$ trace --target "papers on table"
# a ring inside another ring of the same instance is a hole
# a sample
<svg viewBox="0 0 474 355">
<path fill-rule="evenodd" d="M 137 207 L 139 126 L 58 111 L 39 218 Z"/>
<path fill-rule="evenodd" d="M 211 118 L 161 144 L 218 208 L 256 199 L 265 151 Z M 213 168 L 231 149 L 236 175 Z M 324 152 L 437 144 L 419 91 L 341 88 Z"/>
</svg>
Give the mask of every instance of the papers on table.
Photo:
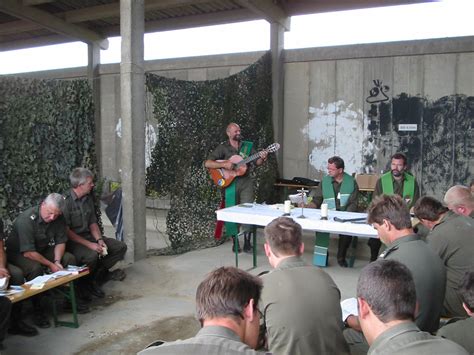
<svg viewBox="0 0 474 355">
<path fill-rule="evenodd" d="M 31 286 L 32 289 L 41 289 L 44 285 L 48 281 L 70 275 L 76 275 L 84 271 L 88 270 L 88 266 L 71 266 L 71 265 L 66 268 L 68 269 L 61 270 L 51 274 L 47 274 L 39 276 L 32 280 L 25 283 Z"/>
<path fill-rule="evenodd" d="M 7 290 L 0 291 L 0 296 L 8 296 L 23 292 L 24 290 L 24 288 L 20 286 L 11 285 L 10 288 L 6 289 Z"/>
<path fill-rule="evenodd" d="M 355 298 L 350 298 L 342 301 L 341 302 L 342 317 L 343 323 L 347 318 L 350 315 L 358 316 L 358 312 L 357 299 Z"/>
</svg>

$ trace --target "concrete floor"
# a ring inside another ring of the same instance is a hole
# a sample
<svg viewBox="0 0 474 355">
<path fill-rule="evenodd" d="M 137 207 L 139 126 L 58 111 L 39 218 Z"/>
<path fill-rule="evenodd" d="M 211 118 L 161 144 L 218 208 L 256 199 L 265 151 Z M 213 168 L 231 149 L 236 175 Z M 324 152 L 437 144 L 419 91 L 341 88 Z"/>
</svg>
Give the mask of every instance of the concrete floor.
<svg viewBox="0 0 474 355">
<path fill-rule="evenodd" d="M 3 344 L 8 348 L 1 354 L 134 354 L 156 339 L 171 340 L 193 336 L 199 327 L 194 317 L 194 299 L 196 287 L 208 272 L 217 267 L 234 264 L 234 258 L 231 252 L 231 243 L 227 242 L 217 247 L 189 252 L 181 255 L 167 256 L 153 256 L 129 266 L 126 270 L 127 278 L 122 282 L 109 281 L 103 288 L 107 295 L 105 299 L 92 301 L 92 313 L 79 315 L 80 328 L 76 329 L 64 327 L 41 329 L 39 335 L 31 338 L 8 335 Z M 332 240 L 329 267 L 324 269 L 331 275 L 341 291 L 342 299 L 354 296 L 359 270 L 368 263 L 368 248 L 364 240 L 359 238 L 358 257 L 353 269 L 340 268 L 335 261 L 336 240 Z M 147 218 L 147 242 L 150 249 L 166 246 L 165 221 L 166 212 L 162 210 L 149 210 Z M 252 254 L 241 253 L 238 266 L 254 274 L 271 269 L 263 252 L 262 230 L 258 231 L 258 268 L 252 269 Z M 307 233 L 304 238 L 305 244 L 305 259 L 311 264 L 315 234 Z M 113 228 L 106 224 L 106 235 L 113 236 Z"/>
</svg>

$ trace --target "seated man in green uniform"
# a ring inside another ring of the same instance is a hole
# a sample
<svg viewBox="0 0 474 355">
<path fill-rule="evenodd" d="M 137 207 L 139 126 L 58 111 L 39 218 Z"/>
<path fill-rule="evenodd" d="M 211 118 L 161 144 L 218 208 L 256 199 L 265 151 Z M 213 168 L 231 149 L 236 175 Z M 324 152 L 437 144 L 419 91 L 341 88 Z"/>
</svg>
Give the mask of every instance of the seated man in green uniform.
<svg viewBox="0 0 474 355">
<path fill-rule="evenodd" d="M 383 195 L 374 199 L 368 209 L 368 221 L 377 231 L 379 238 L 388 248 L 380 255 L 380 259 L 396 260 L 404 264 L 410 271 L 415 282 L 418 305 L 418 312 L 415 319 L 416 325 L 423 331 L 434 333 L 439 327 L 439 320 L 442 310 L 446 284 L 446 271 L 439 256 L 412 230 L 410 214 L 406 203 L 397 195 Z M 356 331 L 361 331 L 357 316 L 351 315 L 345 320 L 350 328 L 344 332 L 346 339 L 351 347 L 351 353 L 353 349 L 367 350 L 365 342 Z"/>
<path fill-rule="evenodd" d="M 375 197 L 383 194 L 388 195 L 397 195 L 403 198 L 410 209 L 414 205 L 420 196 L 419 187 L 415 177 L 407 171 L 407 157 L 402 153 L 394 153 L 391 158 L 391 164 L 390 171 L 384 174 L 377 180 L 373 196 Z M 371 261 L 376 260 L 379 254 L 381 243 L 380 239 L 374 238 L 369 238 L 368 244 L 371 250 Z"/>
<path fill-rule="evenodd" d="M 448 189 L 444 197 L 444 202 L 447 207 L 452 211 L 457 214 L 467 216 L 474 218 L 474 195 L 469 187 L 460 185 L 456 185 Z"/>
<path fill-rule="evenodd" d="M 264 285 L 260 307 L 264 316 L 268 347 L 270 352 L 276 354 L 349 354 L 349 349 L 342 332 L 343 326 L 340 303 L 340 291 L 330 276 L 320 268 L 306 264 L 302 258 L 304 248 L 301 226 L 291 218 L 279 217 L 266 226 L 264 230 L 265 240 L 264 249 L 270 265 L 275 269 L 262 277 Z"/>
<path fill-rule="evenodd" d="M 109 271 L 116 263 L 124 258 L 127 248 L 125 243 L 112 238 L 108 238 L 102 235 L 97 220 L 93 198 L 90 194 L 94 186 L 93 180 L 94 176 L 90 170 L 83 168 L 75 168 L 70 175 L 70 180 L 71 188 L 65 195 L 65 202 L 64 215 L 67 226 L 67 236 L 69 240 L 67 244 L 68 249 L 76 258 L 79 265 L 86 264 L 89 268 L 91 275 L 81 282 L 80 293 L 85 300 L 91 300 L 86 293 L 86 290 L 96 297 L 102 298 L 106 295 L 99 286 L 100 281 L 107 281 L 111 279 L 121 281 L 126 277 L 125 273 L 122 269 L 117 269 L 111 272 Z"/>
<path fill-rule="evenodd" d="M 221 267 L 211 272 L 198 286 L 196 294 L 196 315 L 201 324 L 202 328 L 195 337 L 189 339 L 166 343 L 158 346 L 152 346 L 140 352 L 140 355 L 159 354 L 180 355 L 178 354 L 209 355 L 226 354 L 230 355 L 243 354 L 258 354 L 254 350 L 258 344 L 260 320 L 260 314 L 258 308 L 262 287 L 262 281 L 257 277 L 234 267 Z"/>
<path fill-rule="evenodd" d="M 465 274 L 459 288 L 459 293 L 463 301 L 463 306 L 469 318 L 463 319 L 453 319 L 441 328 L 438 331 L 437 335 L 451 340 L 464 347 L 470 354 L 474 354 L 474 336 L 473 338 L 474 330 L 474 270 Z"/>
<path fill-rule="evenodd" d="M 75 265 L 76 261 L 73 255 L 65 251 L 67 242 L 66 227 L 64 219 L 61 215 L 64 204 L 64 199 L 60 194 L 52 193 L 39 205 L 28 209 L 21 213 L 14 221 L 12 232 L 6 242 L 8 262 L 20 268 L 23 272 L 25 279 L 29 281 L 44 274 L 45 269 L 51 272 L 56 272 L 62 270 L 68 265 Z M 48 318 L 44 313 L 40 303 L 43 293 L 32 298 L 33 308 L 33 320 L 36 325 L 41 328 L 46 328 L 50 326 Z"/>
<path fill-rule="evenodd" d="M 462 305 L 462 300 L 458 290 L 462 278 L 466 272 L 474 269 L 474 224 L 471 217 L 456 214 L 442 205 L 440 201 L 428 196 L 424 196 L 415 205 L 414 212 L 416 216 L 430 231 L 427 238 L 427 242 L 433 251 L 438 254 L 445 266 L 447 271 L 446 293 L 444 303 L 443 315 L 449 317 L 465 317 L 465 311 Z"/>
<path fill-rule="evenodd" d="M 358 207 L 358 186 L 354 178 L 350 175 L 344 172 L 345 164 L 343 159 L 337 156 L 329 157 L 327 167 L 328 175 L 325 175 L 322 180 L 321 189 L 315 189 L 310 193 L 311 201 L 304 207 L 315 208 L 319 208 L 322 203 L 328 204 L 328 209 L 341 211 L 356 212 Z M 340 235 L 338 244 L 337 259 L 338 264 L 343 267 L 349 266 L 346 260 L 347 251 L 352 241 L 352 237 L 347 235 Z"/>
<path fill-rule="evenodd" d="M 360 324 L 364 335 L 370 347 L 368 353 L 369 355 L 382 354 L 400 354 L 409 355 L 432 354 L 469 354 L 461 346 L 449 340 L 433 336 L 427 332 L 421 331 L 413 321 L 415 316 L 417 300 L 415 285 L 409 269 L 400 262 L 393 260 L 379 260 L 366 266 L 361 272 L 357 286 L 357 298 Z"/>
<path fill-rule="evenodd" d="M 7 263 L 7 258 L 4 243 L 5 236 L 3 222 L 0 218 L 0 278 L 7 277 L 10 285 L 22 285 L 24 282 L 24 277 L 21 269 L 14 265 Z M 8 320 L 9 322 L 8 333 L 13 335 L 34 336 L 38 334 L 37 328 L 31 326 L 22 320 L 21 312 L 22 312 L 22 302 L 17 302 L 11 306 L 11 311 L 10 316 L 5 319 L 5 325 L 8 325 Z M 0 334 L 0 343 L 3 338 Z"/>
</svg>

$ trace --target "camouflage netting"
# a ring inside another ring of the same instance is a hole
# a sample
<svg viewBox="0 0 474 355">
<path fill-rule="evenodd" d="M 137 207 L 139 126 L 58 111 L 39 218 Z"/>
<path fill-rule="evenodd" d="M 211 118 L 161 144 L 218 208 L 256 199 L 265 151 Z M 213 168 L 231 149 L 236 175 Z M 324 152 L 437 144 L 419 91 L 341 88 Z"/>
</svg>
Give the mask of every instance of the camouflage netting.
<svg viewBox="0 0 474 355">
<path fill-rule="evenodd" d="M 37 80 L 5 77 L 0 80 L 0 217 L 9 223 L 23 210 L 38 203 L 50 192 L 65 192 L 69 187 L 68 177 L 71 170 L 78 166 L 84 166 L 96 172 L 96 159 L 94 147 L 94 111 L 91 90 L 87 80 L 62 81 L 58 80 Z"/>
<path fill-rule="evenodd" d="M 148 194 L 169 195 L 171 199 L 171 208 L 167 217 L 167 231 L 171 244 L 171 252 L 179 253 L 198 248 L 215 245 L 214 230 L 216 219 L 215 211 L 220 203 L 220 191 L 214 186 L 203 164 L 208 155 L 218 144 L 226 139 L 225 130 L 228 123 L 237 122 L 241 127 L 244 138 L 253 141 L 255 149 L 262 149 L 271 144 L 273 139 L 271 81 L 271 57 L 269 52 L 257 62 L 238 74 L 220 80 L 193 82 L 166 78 L 151 74 L 146 74 L 146 88 L 153 98 L 153 113 L 158 123 L 158 140 L 152 154 L 152 162 L 147 171 L 146 181 Z M 256 201 L 274 202 L 273 184 L 277 176 L 277 163 L 273 153 L 267 163 L 253 171 L 256 183 Z"/>
</svg>

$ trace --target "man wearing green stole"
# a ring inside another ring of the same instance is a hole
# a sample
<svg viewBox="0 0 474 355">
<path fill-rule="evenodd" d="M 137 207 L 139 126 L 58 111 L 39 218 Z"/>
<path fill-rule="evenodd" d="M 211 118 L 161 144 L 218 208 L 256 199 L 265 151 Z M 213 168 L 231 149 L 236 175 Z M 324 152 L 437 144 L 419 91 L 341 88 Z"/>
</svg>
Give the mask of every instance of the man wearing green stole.
<svg viewBox="0 0 474 355">
<path fill-rule="evenodd" d="M 253 148 L 253 143 L 249 141 L 242 141 L 241 130 L 238 124 L 234 123 L 230 123 L 227 127 L 226 132 L 229 140 L 220 144 L 209 154 L 208 158 L 204 163 L 205 167 L 209 169 L 225 169 L 231 171 L 235 169 L 236 164 L 229 160 L 231 158 L 239 154 L 244 159 L 257 152 Z M 252 178 L 249 173 L 248 168 L 243 175 L 236 176 L 231 184 L 224 189 L 225 201 L 225 207 L 230 207 L 237 204 L 250 203 L 254 203 L 254 183 Z M 243 225 L 242 227 L 244 234 L 244 251 L 249 253 L 252 249 L 250 238 L 252 229 L 250 225 Z M 238 233 L 238 229 L 236 223 L 226 223 L 226 234 L 235 237 Z M 262 164 L 267 160 L 267 151 L 262 151 L 258 153 L 260 157 L 254 163 L 258 166 Z"/>
<path fill-rule="evenodd" d="M 402 153 L 395 153 L 391 158 L 391 170 L 383 175 L 377 180 L 374 193 L 374 197 L 384 194 L 387 195 L 397 195 L 403 198 L 407 204 L 409 208 L 413 207 L 420 196 L 419 188 L 414 176 L 407 171 L 407 157 Z M 378 238 L 370 238 L 368 244 L 371 250 L 371 261 L 376 260 L 379 254 L 381 242 Z"/>
<path fill-rule="evenodd" d="M 318 189 L 314 190 L 314 195 L 310 194 L 314 199 L 305 207 L 310 207 L 315 208 L 324 203 L 328 204 L 328 209 L 333 210 L 353 212 L 357 211 L 358 186 L 354 178 L 348 174 L 344 172 L 345 165 L 343 159 L 337 156 L 329 157 L 327 166 L 328 174 L 322 178 L 322 190 Z M 343 267 L 347 267 L 346 254 L 352 240 L 352 236 L 340 235 L 338 245 L 337 260 L 338 264 Z"/>
</svg>

